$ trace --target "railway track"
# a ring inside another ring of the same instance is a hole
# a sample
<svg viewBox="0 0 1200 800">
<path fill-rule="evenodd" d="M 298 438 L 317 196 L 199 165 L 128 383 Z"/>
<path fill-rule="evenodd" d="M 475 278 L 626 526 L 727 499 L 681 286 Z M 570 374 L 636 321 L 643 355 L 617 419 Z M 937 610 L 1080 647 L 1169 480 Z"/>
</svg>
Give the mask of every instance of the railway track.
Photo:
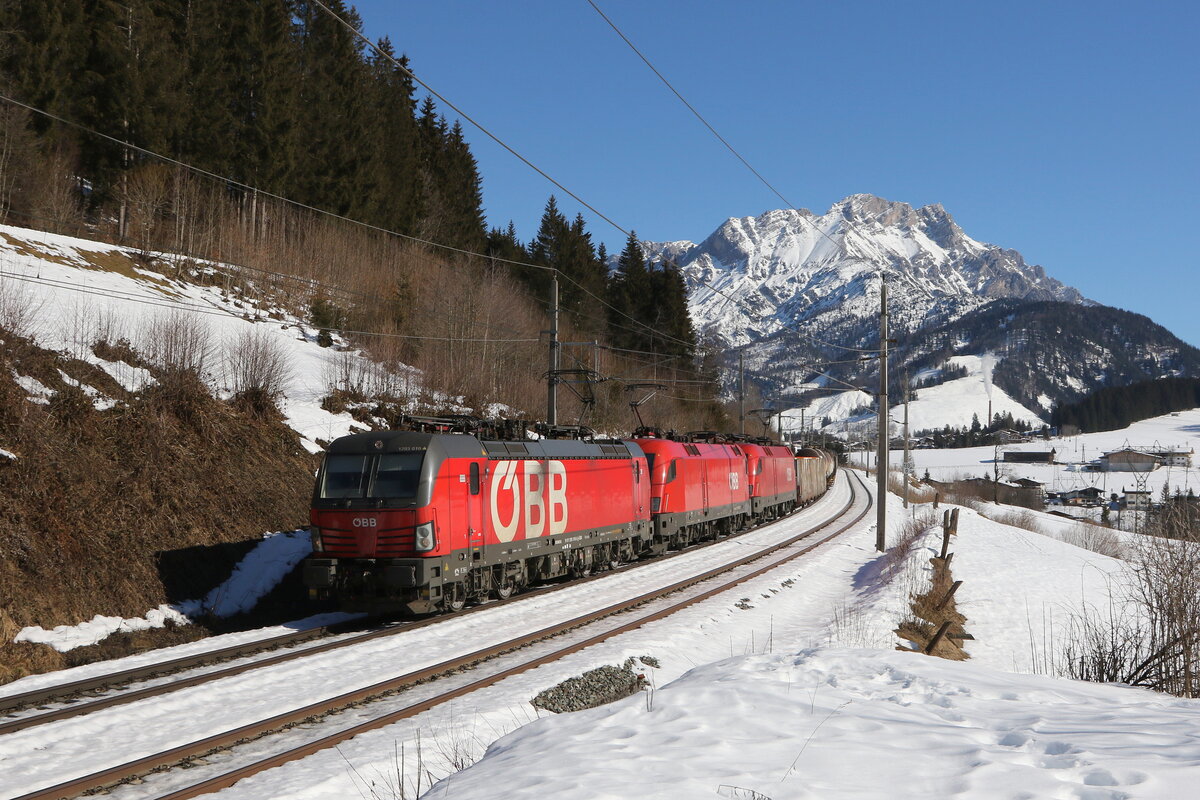
<svg viewBox="0 0 1200 800">
<path fill-rule="evenodd" d="M 497 669 L 488 674 L 349 727 L 242 766 L 224 774 L 162 796 L 163 800 L 193 797 L 229 786 L 245 777 L 333 746 L 361 733 L 405 719 L 446 702 L 666 616 L 770 570 L 817 547 L 857 523 L 870 509 L 869 495 L 862 511 L 814 542 L 797 550 L 797 543 L 833 526 L 858 504 L 853 479 L 848 477 L 851 498 L 832 520 L 725 565 L 553 625 L 448 660 L 315 703 L 140 758 L 20 796 L 19 800 L 57 800 L 131 780 L 148 773 L 193 760 L 369 701 L 394 694 L 477 665 L 575 631 L 583 631 L 622 612 L 619 624 L 612 624 L 599 632 L 571 636 L 571 641 L 532 658 L 515 658 L 517 663 Z M 408 626 L 378 630 L 293 654 L 288 653 L 208 674 L 212 676 L 240 672 L 314 653 L 412 629 Z M 414 623 L 422 626 L 449 619 L 460 619 L 467 612 Z M 668 595 L 687 594 L 677 601 L 650 606 Z M 702 588 L 698 585 L 727 574 L 734 575 Z M 472 611 L 483 611 L 500 604 L 485 604 Z M 154 694 L 148 688 L 134 700 Z M 195 676 L 190 685 L 201 682 L 206 676 Z M 576 587 L 583 581 L 576 581 L 562 588 Z M 166 687 L 149 687 L 172 691 L 172 683 Z"/>
</svg>

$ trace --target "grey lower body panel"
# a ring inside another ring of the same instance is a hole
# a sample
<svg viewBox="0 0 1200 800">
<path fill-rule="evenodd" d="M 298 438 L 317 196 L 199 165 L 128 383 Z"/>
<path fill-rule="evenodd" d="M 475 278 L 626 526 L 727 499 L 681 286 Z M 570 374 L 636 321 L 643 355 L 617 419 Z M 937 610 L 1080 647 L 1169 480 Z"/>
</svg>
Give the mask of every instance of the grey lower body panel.
<svg viewBox="0 0 1200 800">
<path fill-rule="evenodd" d="M 511 579 L 517 581 L 561 576 L 594 563 L 598 546 L 601 552 L 614 558 L 622 555 L 635 556 L 651 538 L 652 525 L 648 519 L 633 522 L 529 539 L 463 548 L 438 556 L 402 558 L 349 559 L 311 557 L 304 565 L 304 583 L 311 591 L 335 595 L 347 610 L 406 610 L 413 613 L 429 613 L 439 608 L 448 594 L 459 591 L 470 593 L 485 589 L 494 581 Z"/>
</svg>

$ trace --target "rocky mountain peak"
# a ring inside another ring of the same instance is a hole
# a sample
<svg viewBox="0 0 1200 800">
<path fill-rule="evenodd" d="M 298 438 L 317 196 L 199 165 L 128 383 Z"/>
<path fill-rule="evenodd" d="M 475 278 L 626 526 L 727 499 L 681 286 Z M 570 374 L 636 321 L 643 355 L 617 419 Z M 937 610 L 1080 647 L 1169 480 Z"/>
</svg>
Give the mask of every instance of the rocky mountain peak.
<svg viewBox="0 0 1200 800">
<path fill-rule="evenodd" d="M 840 201 L 821 216 L 806 210 L 771 210 L 754 217 L 729 218 L 698 245 L 682 242 L 645 245 L 651 261 L 670 259 L 681 267 L 691 289 L 691 310 L 697 327 L 730 345 L 743 344 L 794 326 L 821 323 L 826 325 L 870 318 L 876 311 L 867 298 L 881 269 L 897 277 L 897 321 L 912 329 L 931 322 L 941 324 L 990 300 L 1003 297 L 1080 302 L 1084 298 L 1076 291 L 1047 276 L 1040 267 L 1027 265 L 1018 252 L 975 241 L 964 233 L 939 203 L 919 208 L 867 194 L 854 194 Z"/>
</svg>

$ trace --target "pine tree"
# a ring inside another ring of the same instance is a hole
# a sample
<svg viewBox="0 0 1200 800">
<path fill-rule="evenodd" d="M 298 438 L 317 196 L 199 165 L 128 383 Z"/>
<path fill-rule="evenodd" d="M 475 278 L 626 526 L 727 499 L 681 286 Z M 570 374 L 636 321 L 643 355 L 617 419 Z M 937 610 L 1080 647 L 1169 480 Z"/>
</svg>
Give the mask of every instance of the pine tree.
<svg viewBox="0 0 1200 800">
<path fill-rule="evenodd" d="M 399 232 L 411 235 L 417 232 L 422 211 L 422 187 L 420 177 L 420 154 L 419 137 L 415 115 L 414 85 L 407 72 L 408 60 L 403 56 L 396 58 L 390 41 L 385 38 L 378 43 L 381 54 L 372 53 L 369 66 L 373 82 L 372 114 L 368 116 L 370 145 L 370 158 L 368 173 L 374 177 L 365 208 L 368 221 Z"/>
<path fill-rule="evenodd" d="M 608 319 L 611 339 L 620 347 L 637 350 L 649 351 L 653 345 L 650 329 L 644 321 L 652 311 L 653 298 L 651 280 L 645 264 L 644 254 L 635 232 L 631 232 L 618 261 L 617 269 L 610 278 L 608 288 L 609 306 Z"/>
</svg>

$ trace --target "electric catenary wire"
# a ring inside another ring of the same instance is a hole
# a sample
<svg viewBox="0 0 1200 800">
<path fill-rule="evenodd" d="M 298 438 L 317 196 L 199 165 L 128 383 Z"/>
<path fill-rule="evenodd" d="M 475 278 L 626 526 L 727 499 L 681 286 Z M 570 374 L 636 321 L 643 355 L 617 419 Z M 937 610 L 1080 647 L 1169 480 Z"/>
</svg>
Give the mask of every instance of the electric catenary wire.
<svg viewBox="0 0 1200 800">
<path fill-rule="evenodd" d="M 636 46 L 612 20 L 605 14 L 593 0 L 586 0 L 597 13 L 662 82 L 730 152 L 791 210 L 800 213 L 795 205 L 785 197 L 727 141 L 671 83 Z M 785 324 L 782 326 L 818 344 L 854 352 L 878 352 L 870 349 L 855 348 L 824 341 L 794 327 Z M 728 300 L 745 308 L 742 302 L 707 282 L 696 280 Z M 814 231 L 835 246 L 840 248 L 837 242 L 812 222 L 802 216 L 799 218 L 811 225 Z"/>
<path fill-rule="evenodd" d="M 371 231 L 458 254 L 522 268 L 530 268 L 554 273 L 603 305 L 638 325 L 641 330 L 648 331 L 664 339 L 681 344 L 690 344 L 660 331 L 617 308 L 556 268 L 472 251 L 438 242 L 404 234 L 342 215 L 285 197 L 218 174 L 111 136 L 89 127 L 20 101 L 0 93 L 0 99 L 39 115 L 145 155 L 177 166 L 221 183 L 261 195 L 300 209 L 358 226 Z M 350 290 L 337 288 L 338 292 L 355 293 Z M 625 326 L 617 326 L 627 330 L 634 330 Z M 541 305 L 545 301 L 535 300 Z M 298 280 L 311 280 L 297 277 Z"/>
</svg>

